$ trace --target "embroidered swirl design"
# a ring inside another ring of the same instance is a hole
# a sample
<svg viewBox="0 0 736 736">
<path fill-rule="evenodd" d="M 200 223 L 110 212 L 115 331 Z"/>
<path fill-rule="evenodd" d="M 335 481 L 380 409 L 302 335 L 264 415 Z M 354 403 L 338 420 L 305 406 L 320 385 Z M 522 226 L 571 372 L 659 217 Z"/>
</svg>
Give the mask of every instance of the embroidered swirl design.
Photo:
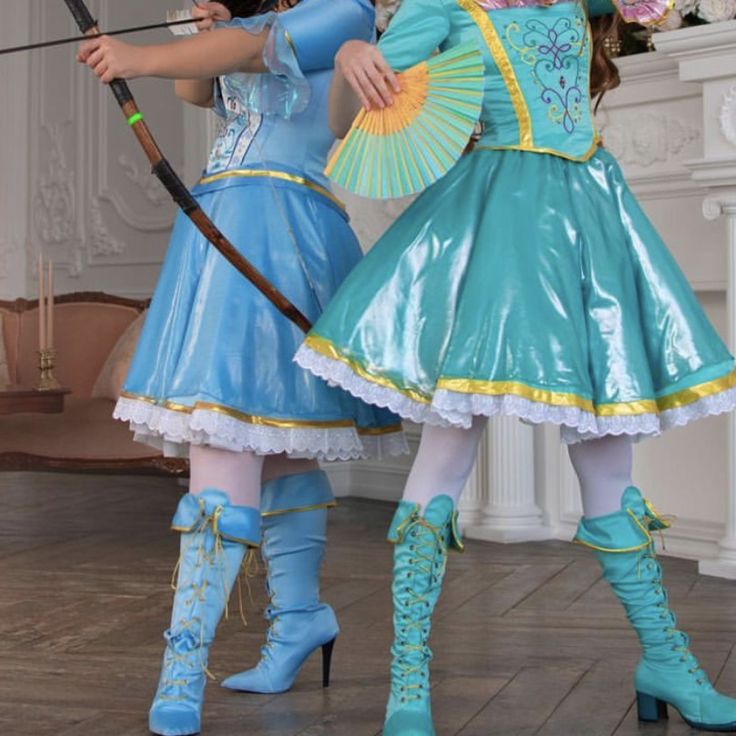
<svg viewBox="0 0 736 736">
<path fill-rule="evenodd" d="M 585 93 L 581 87 L 581 68 L 585 62 L 583 56 L 587 46 L 587 35 L 584 30 L 584 25 L 579 17 L 572 19 L 564 17 L 548 23 L 538 18 L 527 20 L 522 27 L 518 22 L 512 22 L 506 28 L 506 40 L 518 54 L 522 62 L 531 68 L 532 77 L 540 92 L 540 99 L 546 104 L 549 119 L 554 123 L 562 126 L 568 134 L 572 134 L 583 117 Z"/>
<path fill-rule="evenodd" d="M 237 88 L 233 89 L 227 79 L 220 78 L 220 92 L 227 117 L 215 141 L 206 169 L 208 174 L 217 173 L 242 164 L 262 124 L 262 115 L 253 113 L 241 104 L 237 92 Z"/>
</svg>

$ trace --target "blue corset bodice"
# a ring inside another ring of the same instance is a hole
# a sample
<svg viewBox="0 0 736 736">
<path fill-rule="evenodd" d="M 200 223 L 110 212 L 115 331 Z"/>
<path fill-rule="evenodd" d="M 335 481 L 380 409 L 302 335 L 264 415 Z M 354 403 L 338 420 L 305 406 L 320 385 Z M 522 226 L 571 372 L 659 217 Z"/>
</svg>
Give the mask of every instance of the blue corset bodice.
<svg viewBox="0 0 736 736">
<path fill-rule="evenodd" d="M 227 171 L 247 168 L 286 169 L 297 172 L 327 187 L 329 183 L 323 173 L 328 153 L 334 141 L 334 136 L 328 126 L 326 98 L 333 73 L 330 69 L 307 74 L 310 90 L 309 102 L 304 110 L 293 113 L 289 119 L 277 114 L 255 112 L 243 103 L 242 84 L 249 84 L 248 75 L 229 75 L 218 80 L 218 108 L 224 117 L 219 134 L 213 146 L 205 173 L 210 175 Z"/>
</svg>

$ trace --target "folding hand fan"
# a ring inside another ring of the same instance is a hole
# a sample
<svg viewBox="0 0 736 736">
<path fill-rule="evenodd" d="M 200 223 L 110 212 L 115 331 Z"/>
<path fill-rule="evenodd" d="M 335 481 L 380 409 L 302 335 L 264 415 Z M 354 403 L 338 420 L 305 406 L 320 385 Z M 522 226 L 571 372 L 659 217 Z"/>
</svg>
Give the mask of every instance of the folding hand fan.
<svg viewBox="0 0 736 736">
<path fill-rule="evenodd" d="M 479 117 L 483 98 L 484 69 L 482 56 L 474 42 L 462 44 L 417 65 L 398 75 L 401 91 L 394 95 L 394 103 L 388 108 L 360 112 L 347 135 L 331 159 L 325 173 L 338 185 L 356 194 L 377 199 L 401 197 L 419 192 L 440 178 L 456 163 L 466 146 Z"/>
</svg>

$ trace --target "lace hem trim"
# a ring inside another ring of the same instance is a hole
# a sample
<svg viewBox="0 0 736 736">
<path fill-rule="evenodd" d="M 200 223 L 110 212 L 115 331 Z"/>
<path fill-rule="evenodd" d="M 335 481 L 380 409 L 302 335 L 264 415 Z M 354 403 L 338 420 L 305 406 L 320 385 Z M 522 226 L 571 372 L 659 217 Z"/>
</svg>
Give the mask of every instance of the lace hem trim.
<svg viewBox="0 0 736 736">
<path fill-rule="evenodd" d="M 228 416 L 204 409 L 197 409 L 190 413 L 177 412 L 146 402 L 128 398 L 120 398 L 113 413 L 115 419 L 128 422 L 136 440 L 162 451 L 166 457 L 187 457 L 189 444 L 204 445 L 235 452 L 251 451 L 263 455 L 285 453 L 293 457 L 329 461 L 377 458 L 407 454 L 408 448 L 403 432 L 392 432 L 384 434 L 363 436 L 354 428 L 285 428 L 251 425 Z"/>
<path fill-rule="evenodd" d="M 330 359 L 303 345 L 294 358 L 300 366 L 368 403 L 387 408 L 404 418 L 420 423 L 469 427 L 474 416 L 513 416 L 532 424 L 552 423 L 562 426 L 562 440 L 569 444 L 609 435 L 628 435 L 637 440 L 658 435 L 670 428 L 682 426 L 701 418 L 717 415 L 736 409 L 736 389 L 730 389 L 698 400 L 688 405 L 663 411 L 659 414 L 652 413 L 629 416 L 598 417 L 580 408 L 554 406 L 511 395 L 491 396 L 460 393 L 440 389 L 435 392 L 431 404 L 420 403 L 388 387 L 376 385 L 358 376 L 344 363 Z"/>
</svg>

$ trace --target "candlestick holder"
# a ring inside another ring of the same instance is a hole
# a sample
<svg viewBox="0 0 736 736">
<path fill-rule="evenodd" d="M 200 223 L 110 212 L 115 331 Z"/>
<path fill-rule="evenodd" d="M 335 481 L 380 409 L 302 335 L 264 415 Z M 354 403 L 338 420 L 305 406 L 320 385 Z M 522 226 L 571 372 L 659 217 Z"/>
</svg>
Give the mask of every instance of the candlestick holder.
<svg viewBox="0 0 736 736">
<path fill-rule="evenodd" d="M 40 377 L 38 387 L 38 391 L 46 391 L 55 390 L 62 387 L 54 375 L 55 359 L 55 349 L 43 349 L 38 351 L 39 359 L 39 365 Z"/>
</svg>

